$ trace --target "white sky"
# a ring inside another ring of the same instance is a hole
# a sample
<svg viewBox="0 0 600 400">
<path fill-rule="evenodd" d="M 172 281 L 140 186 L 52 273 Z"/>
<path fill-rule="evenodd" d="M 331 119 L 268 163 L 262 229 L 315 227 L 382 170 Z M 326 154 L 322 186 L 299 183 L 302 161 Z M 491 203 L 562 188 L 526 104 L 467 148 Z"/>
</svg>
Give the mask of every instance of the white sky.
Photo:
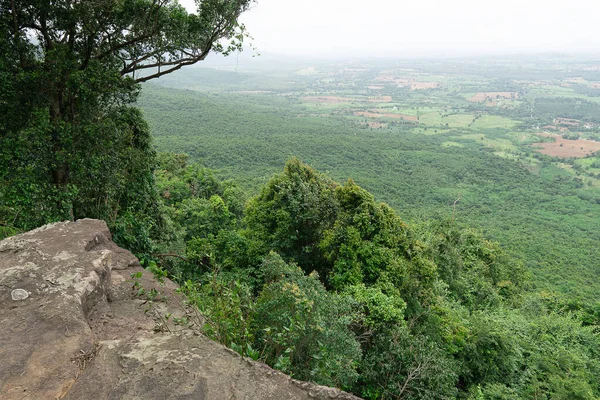
<svg viewBox="0 0 600 400">
<path fill-rule="evenodd" d="M 600 0 L 367 0 L 257 0 L 256 5 L 242 17 L 259 51 L 291 55 L 336 56 L 398 56 L 404 54 L 433 54 L 446 55 L 476 53 L 508 53 L 552 51 L 595 51 L 600 55 Z M 194 0 L 180 0 L 187 8 Z"/>
</svg>

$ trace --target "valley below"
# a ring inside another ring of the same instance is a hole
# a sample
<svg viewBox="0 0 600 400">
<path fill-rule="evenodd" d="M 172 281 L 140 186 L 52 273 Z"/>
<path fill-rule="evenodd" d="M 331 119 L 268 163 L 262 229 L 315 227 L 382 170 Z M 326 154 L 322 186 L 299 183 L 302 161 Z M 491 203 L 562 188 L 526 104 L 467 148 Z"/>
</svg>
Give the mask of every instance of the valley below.
<svg viewBox="0 0 600 400">
<path fill-rule="evenodd" d="M 206 67 L 189 69 L 163 78 L 145 86 L 139 102 L 152 129 L 157 149 L 186 153 L 225 179 L 233 178 L 241 186 L 254 193 L 293 155 L 340 181 L 351 178 L 397 210 L 403 219 L 418 223 L 428 219 L 456 217 L 457 222 L 479 228 L 527 266 L 537 287 L 587 299 L 600 289 L 600 160 L 596 153 L 600 148 L 600 61 L 586 58 L 551 57 L 435 60 L 295 62 L 274 58 L 253 63 L 247 60 L 240 65 L 223 60 Z"/>
</svg>

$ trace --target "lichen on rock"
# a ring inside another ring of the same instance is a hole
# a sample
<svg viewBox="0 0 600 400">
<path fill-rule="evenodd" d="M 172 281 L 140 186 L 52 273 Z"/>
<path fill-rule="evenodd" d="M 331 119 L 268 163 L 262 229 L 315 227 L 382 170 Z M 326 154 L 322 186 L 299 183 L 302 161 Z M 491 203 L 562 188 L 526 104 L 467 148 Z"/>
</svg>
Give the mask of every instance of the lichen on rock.
<svg viewBox="0 0 600 400">
<path fill-rule="evenodd" d="M 11 292 L 11 296 L 12 300 L 17 301 L 27 299 L 29 296 L 29 292 L 26 291 L 26 290 L 18 288 L 19 289 L 15 289 Z"/>
</svg>

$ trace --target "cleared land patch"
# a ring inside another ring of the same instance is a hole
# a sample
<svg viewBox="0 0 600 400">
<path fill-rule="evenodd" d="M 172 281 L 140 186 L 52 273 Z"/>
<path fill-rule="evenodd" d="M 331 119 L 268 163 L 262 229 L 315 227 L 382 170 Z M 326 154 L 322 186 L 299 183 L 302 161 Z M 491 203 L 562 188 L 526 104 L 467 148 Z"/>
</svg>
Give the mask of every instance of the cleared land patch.
<svg viewBox="0 0 600 400">
<path fill-rule="evenodd" d="M 497 138 L 489 137 L 485 135 L 477 134 L 467 134 L 456 137 L 459 139 L 470 139 L 478 142 L 482 144 L 487 147 L 492 148 L 498 151 L 503 151 L 505 152 L 517 149 L 516 147 L 510 140 L 502 138 Z"/>
<path fill-rule="evenodd" d="M 568 140 L 559 135 L 547 133 L 538 133 L 539 136 L 555 138 L 555 142 L 547 143 L 535 143 L 532 145 L 538 148 L 536 151 L 553 157 L 566 158 L 574 157 L 579 158 L 590 155 L 600 150 L 600 142 L 598 142 L 586 139 Z"/>
<path fill-rule="evenodd" d="M 466 127 L 470 125 L 474 120 L 474 115 L 470 114 L 453 114 L 442 117 L 442 122 L 447 123 L 451 127 Z"/>
<path fill-rule="evenodd" d="M 419 122 L 425 125 L 434 126 L 443 126 L 453 128 L 467 128 L 474 120 L 474 115 L 470 114 L 453 114 L 445 115 L 438 111 L 439 112 L 430 112 L 424 113 L 420 115 Z"/>
<path fill-rule="evenodd" d="M 483 115 L 472 122 L 471 126 L 472 129 L 484 129 L 507 128 L 511 128 L 518 124 L 518 122 L 512 119 L 494 115 Z"/>
</svg>

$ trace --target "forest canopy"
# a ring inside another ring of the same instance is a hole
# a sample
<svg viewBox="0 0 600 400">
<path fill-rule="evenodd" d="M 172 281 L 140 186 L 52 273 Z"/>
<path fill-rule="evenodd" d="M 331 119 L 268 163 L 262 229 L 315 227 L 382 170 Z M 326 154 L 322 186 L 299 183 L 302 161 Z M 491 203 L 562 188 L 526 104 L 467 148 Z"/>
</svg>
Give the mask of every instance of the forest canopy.
<svg viewBox="0 0 600 400">
<path fill-rule="evenodd" d="M 596 398 L 600 393 L 600 344 L 597 309 L 576 309 L 559 297 L 531 290 L 528 274 L 521 263 L 507 256 L 500 246 L 486 239 L 478 230 L 463 226 L 453 219 L 431 220 L 417 225 L 405 223 L 391 207 L 376 201 L 373 195 L 350 180 L 341 185 L 295 158 L 289 159 L 281 173 L 275 175 L 250 199 L 230 181 L 218 181 L 211 171 L 189 162 L 184 155 L 161 153 L 157 174 L 158 191 L 165 204 L 165 213 L 175 234 L 152 265 L 179 281 L 190 302 L 198 307 L 207 318 L 205 332 L 241 354 L 262 361 L 299 379 L 340 387 L 368 399 L 433 399 Z M 178 250 L 182 257 L 170 256 Z"/>
</svg>

